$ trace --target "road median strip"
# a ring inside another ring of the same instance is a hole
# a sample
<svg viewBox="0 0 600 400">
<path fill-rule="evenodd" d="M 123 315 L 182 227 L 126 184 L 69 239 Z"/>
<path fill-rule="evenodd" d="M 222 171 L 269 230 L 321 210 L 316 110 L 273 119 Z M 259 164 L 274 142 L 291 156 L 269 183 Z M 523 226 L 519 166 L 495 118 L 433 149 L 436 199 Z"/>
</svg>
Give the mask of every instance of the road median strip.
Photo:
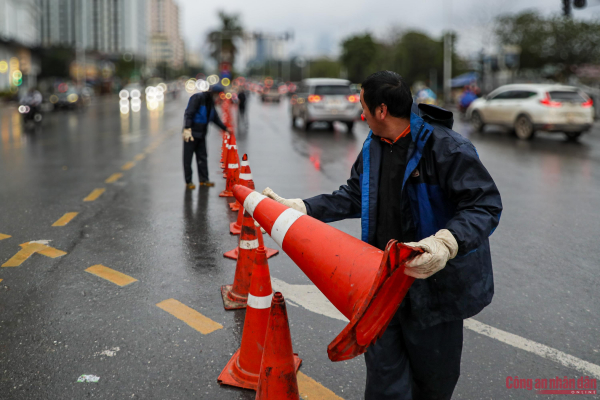
<svg viewBox="0 0 600 400">
<path fill-rule="evenodd" d="M 68 254 L 62 251 L 46 245 L 47 241 L 42 241 L 43 243 L 33 241 L 33 242 L 24 243 L 19 245 L 23 248 L 18 251 L 15 255 L 2 265 L 2 267 L 18 267 L 25 261 L 34 254 L 38 253 L 51 258 L 55 258 Z"/>
<path fill-rule="evenodd" d="M 100 197 L 105 191 L 105 189 L 103 188 L 96 188 L 98 189 L 94 189 L 83 201 L 89 202 L 90 201 L 94 201 Z"/>
<path fill-rule="evenodd" d="M 70 213 L 66 213 L 60 218 L 51 226 L 55 227 L 64 226 L 68 224 L 73 218 L 78 215 L 78 212 L 68 212 Z"/>
<path fill-rule="evenodd" d="M 298 386 L 300 394 L 300 399 L 313 400 L 345 400 L 338 396 L 332 391 L 322 385 L 318 382 L 301 372 L 298 372 L 297 375 Z"/>
<path fill-rule="evenodd" d="M 115 182 L 123 176 L 123 174 L 121 173 L 115 173 L 110 176 L 110 177 L 105 180 L 105 183 L 113 183 Z"/>
<path fill-rule="evenodd" d="M 156 306 L 176 317 L 201 333 L 205 335 L 223 328 L 223 326 L 182 303 L 174 299 L 168 299 L 156 304 Z"/>
<path fill-rule="evenodd" d="M 120 272 L 112 269 L 100 264 L 89 267 L 85 271 L 104 279 L 109 281 L 121 287 L 128 285 L 138 280 Z"/>
<path fill-rule="evenodd" d="M 129 162 L 128 162 L 121 167 L 121 169 L 125 171 L 130 169 L 134 167 L 136 164 L 135 162 L 131 161 Z"/>
</svg>

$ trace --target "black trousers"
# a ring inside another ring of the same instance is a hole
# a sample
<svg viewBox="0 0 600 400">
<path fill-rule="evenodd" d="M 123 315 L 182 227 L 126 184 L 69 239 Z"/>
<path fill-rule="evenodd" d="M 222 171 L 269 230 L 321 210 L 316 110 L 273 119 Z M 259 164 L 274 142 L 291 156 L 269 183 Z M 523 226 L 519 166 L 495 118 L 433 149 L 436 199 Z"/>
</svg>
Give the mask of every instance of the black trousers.
<svg viewBox="0 0 600 400">
<path fill-rule="evenodd" d="M 442 323 L 422 330 L 412 328 L 407 324 L 401 324 L 398 312 L 380 339 L 372 346 L 368 348 L 365 357 L 367 369 L 367 378 L 365 394 L 365 400 L 450 400 L 459 377 L 463 340 L 463 320 Z"/>
<path fill-rule="evenodd" d="M 206 140 L 206 132 L 203 133 L 193 132 L 193 137 L 194 141 L 182 142 L 184 143 L 183 150 L 183 159 L 185 179 L 186 183 L 192 183 L 192 160 L 195 153 L 196 156 L 196 160 L 199 178 L 199 182 L 205 182 L 209 180 L 208 174 Z"/>
</svg>

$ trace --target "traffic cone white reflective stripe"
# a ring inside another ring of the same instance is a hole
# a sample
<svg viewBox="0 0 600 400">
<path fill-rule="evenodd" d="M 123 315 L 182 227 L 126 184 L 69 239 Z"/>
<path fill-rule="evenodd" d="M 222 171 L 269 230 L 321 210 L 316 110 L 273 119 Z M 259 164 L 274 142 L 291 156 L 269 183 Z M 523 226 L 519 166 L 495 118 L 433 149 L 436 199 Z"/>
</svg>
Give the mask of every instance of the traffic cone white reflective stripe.
<svg viewBox="0 0 600 400">
<path fill-rule="evenodd" d="M 244 180 L 248 181 L 253 179 L 251 173 L 240 173 L 240 177 L 239 175 L 240 180 Z M 242 161 L 242 166 L 244 166 L 243 163 Z"/>
<path fill-rule="evenodd" d="M 243 206 L 246 211 L 253 217 L 254 217 L 253 212 L 254 214 L 254 211 L 258 205 L 262 200 L 267 199 L 267 197 L 257 192 L 254 191 L 248 195 L 244 201 Z"/>
<path fill-rule="evenodd" d="M 271 304 L 272 294 L 271 295 L 263 296 L 255 296 L 250 293 L 249 293 L 247 302 L 247 306 L 256 309 L 266 309 L 270 308 Z"/>
<path fill-rule="evenodd" d="M 300 217 L 305 216 L 306 215 L 294 209 L 290 208 L 281 213 L 273 225 L 270 235 L 275 242 L 281 247 L 283 247 L 283 243 L 286 234 L 290 228 Z"/>
<path fill-rule="evenodd" d="M 258 239 L 253 239 L 255 240 L 240 240 L 239 244 L 239 248 L 249 250 L 256 249 L 259 247 L 259 243 Z"/>
<path fill-rule="evenodd" d="M 238 168 L 239 166 L 237 163 L 235 164 L 228 164 L 228 168 Z"/>
</svg>

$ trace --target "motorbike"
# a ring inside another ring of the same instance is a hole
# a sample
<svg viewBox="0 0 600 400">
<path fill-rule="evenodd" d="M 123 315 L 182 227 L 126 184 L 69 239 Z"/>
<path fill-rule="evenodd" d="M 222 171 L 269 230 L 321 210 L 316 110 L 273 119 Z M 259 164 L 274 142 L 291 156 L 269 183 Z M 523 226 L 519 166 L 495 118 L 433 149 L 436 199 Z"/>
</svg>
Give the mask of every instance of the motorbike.
<svg viewBox="0 0 600 400">
<path fill-rule="evenodd" d="M 32 122 L 36 124 L 42 123 L 43 116 L 41 111 L 41 107 L 39 105 L 35 105 L 21 104 L 18 108 L 19 113 L 22 115 L 24 123 Z"/>
</svg>

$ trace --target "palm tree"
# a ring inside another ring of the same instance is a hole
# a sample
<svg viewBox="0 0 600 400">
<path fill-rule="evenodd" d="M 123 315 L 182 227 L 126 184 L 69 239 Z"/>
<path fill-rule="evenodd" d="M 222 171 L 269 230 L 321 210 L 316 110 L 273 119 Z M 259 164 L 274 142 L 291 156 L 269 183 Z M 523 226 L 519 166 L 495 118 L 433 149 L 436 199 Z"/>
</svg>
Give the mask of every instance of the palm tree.
<svg viewBox="0 0 600 400">
<path fill-rule="evenodd" d="M 218 15 L 221 22 L 221 25 L 220 29 L 210 32 L 207 38 L 211 46 L 211 56 L 220 64 L 224 62 L 234 65 L 235 55 L 237 51 L 235 43 L 235 39 L 243 37 L 243 29 L 241 25 L 239 14 L 229 14 L 224 11 L 219 11 Z"/>
</svg>

